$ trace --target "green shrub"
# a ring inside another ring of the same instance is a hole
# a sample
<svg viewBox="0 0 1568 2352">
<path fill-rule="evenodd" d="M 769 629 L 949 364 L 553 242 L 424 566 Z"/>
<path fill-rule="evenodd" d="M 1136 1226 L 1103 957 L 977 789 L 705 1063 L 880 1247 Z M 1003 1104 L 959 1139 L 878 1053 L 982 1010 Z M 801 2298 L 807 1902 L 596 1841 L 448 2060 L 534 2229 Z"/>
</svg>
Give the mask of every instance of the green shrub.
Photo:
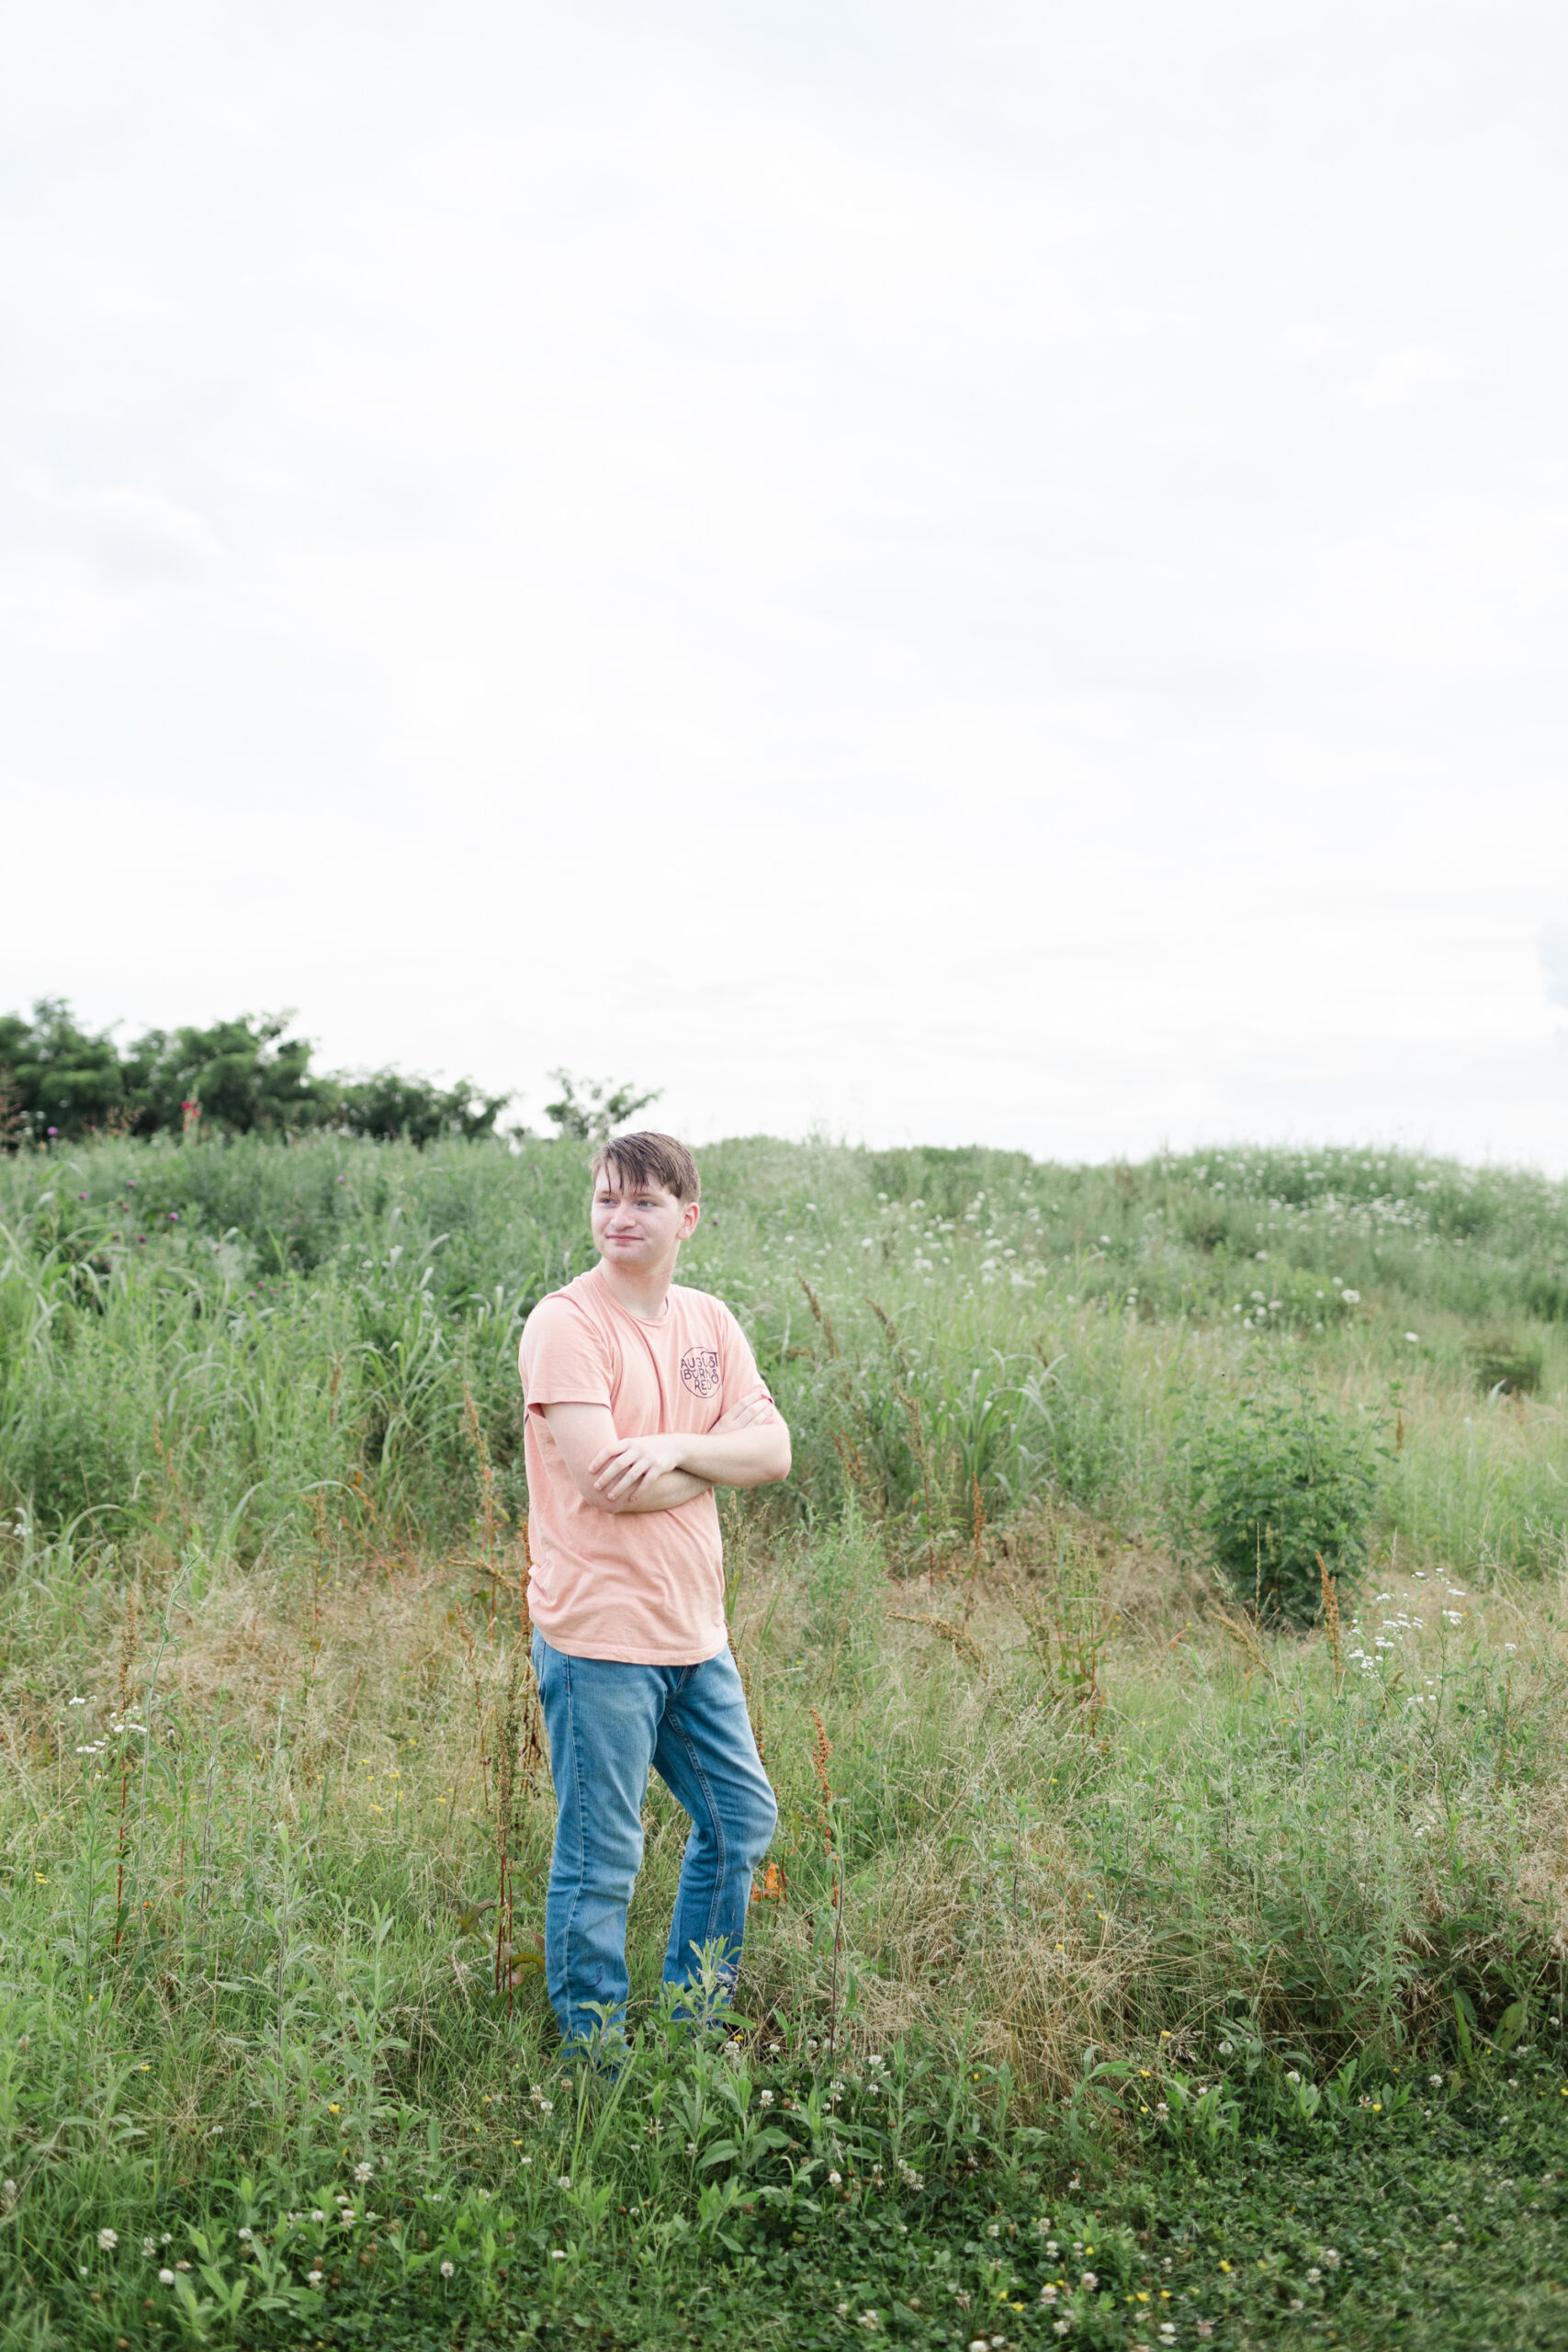
<svg viewBox="0 0 1568 2352">
<path fill-rule="evenodd" d="M 1492 1331 L 1474 1339 L 1465 1351 L 1481 1386 L 1490 1394 L 1500 1390 L 1504 1395 L 1530 1394 L 1539 1388 L 1543 1372 L 1543 1351 L 1505 1331 Z"/>
<path fill-rule="evenodd" d="M 1305 1387 L 1256 1391 L 1242 1397 L 1235 1410 L 1204 1418 L 1189 1442 L 1193 1505 L 1209 1552 L 1237 1599 L 1253 1604 L 1263 1618 L 1304 1627 L 1321 1611 L 1323 1568 L 1337 1585 L 1352 1584 L 1365 1563 L 1382 1454 L 1376 1438 Z"/>
<path fill-rule="evenodd" d="M 384 1140 L 402 1138 L 421 1147 L 449 1134 L 471 1139 L 493 1136 L 497 1115 L 512 1099 L 509 1093 L 489 1095 L 465 1077 L 446 1090 L 428 1079 L 386 1068 L 361 1077 L 341 1080 L 333 1122 L 351 1136 Z"/>
<path fill-rule="evenodd" d="M 265 1134 L 294 1136 L 322 1126 L 355 1136 L 427 1144 L 449 1134 L 473 1139 L 491 1136 L 511 1093 L 486 1094 L 466 1077 L 448 1088 L 389 1068 L 355 1076 L 314 1071 L 309 1040 L 288 1034 L 288 1015 L 243 1016 L 203 1027 L 150 1030 L 121 1054 L 109 1034 L 83 1032 L 63 1000 L 44 998 L 35 1002 L 32 1021 L 0 1015 L 0 1148 L 76 1141 L 109 1131 L 142 1136 Z M 615 1117 L 650 1099 L 623 1091 L 604 1107 Z"/>
</svg>

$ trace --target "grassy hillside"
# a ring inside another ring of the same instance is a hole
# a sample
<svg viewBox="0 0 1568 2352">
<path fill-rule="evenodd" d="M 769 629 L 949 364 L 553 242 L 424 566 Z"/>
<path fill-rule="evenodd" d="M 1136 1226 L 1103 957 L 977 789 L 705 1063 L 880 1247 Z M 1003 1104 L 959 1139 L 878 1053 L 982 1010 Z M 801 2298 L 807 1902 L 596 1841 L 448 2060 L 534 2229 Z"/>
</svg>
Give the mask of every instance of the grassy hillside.
<svg viewBox="0 0 1568 2352">
<path fill-rule="evenodd" d="M 684 1824 L 656 1785 L 631 1931 L 639 2051 L 618 2082 L 563 2081 L 534 1965 L 553 1815 L 523 1650 L 518 1327 L 534 1300 L 590 1261 L 581 1149 L 317 1141 L 104 1146 L 0 1162 L 0 2229 L 4 2344 L 844 2343 L 884 2333 L 919 2344 L 1557 2344 L 1568 2133 L 1559 2026 L 1568 1956 L 1565 1585 L 1568 1189 L 1529 1176 L 1366 1154 L 1231 1152 L 1087 1170 L 980 1152 L 873 1154 L 750 1138 L 705 1153 L 705 1219 L 682 1269 L 739 1312 L 796 1437 L 790 1487 L 726 1503 L 733 1633 L 783 1815 L 772 1886 L 758 1889 L 737 2034 L 684 2041 L 658 2018 L 657 1970 Z"/>
<path fill-rule="evenodd" d="M 1564 1497 L 1551 1461 L 1550 1404 L 1568 1376 L 1568 1188 L 1527 1176 L 1349 1154 L 1220 1153 L 1136 1167 L 1069 1170 L 983 1151 L 867 1153 L 756 1139 L 707 1152 L 705 1217 L 682 1265 L 686 1279 L 721 1291 L 745 1319 L 797 1435 L 791 1515 L 836 1515 L 851 1489 L 880 1518 L 969 1523 L 976 1476 L 988 1519 L 1041 1492 L 1148 1521 L 1165 1507 L 1182 1413 L 1261 1360 L 1404 1430 L 1386 1510 L 1406 1543 L 1454 1560 L 1532 1567 L 1560 1555 Z M 592 1261 L 583 1216 L 584 1153 L 577 1145 L 406 1147 L 243 1140 L 225 1148 L 116 1146 L 0 1160 L 0 1480 L 43 1533 L 71 1526 L 116 1541 L 167 1522 L 246 1559 L 297 1550 L 322 1482 L 355 1485 L 402 1541 L 445 1537 L 472 1511 L 471 1395 L 508 1509 L 522 1507 L 516 1329 L 536 1298 Z"/>
</svg>

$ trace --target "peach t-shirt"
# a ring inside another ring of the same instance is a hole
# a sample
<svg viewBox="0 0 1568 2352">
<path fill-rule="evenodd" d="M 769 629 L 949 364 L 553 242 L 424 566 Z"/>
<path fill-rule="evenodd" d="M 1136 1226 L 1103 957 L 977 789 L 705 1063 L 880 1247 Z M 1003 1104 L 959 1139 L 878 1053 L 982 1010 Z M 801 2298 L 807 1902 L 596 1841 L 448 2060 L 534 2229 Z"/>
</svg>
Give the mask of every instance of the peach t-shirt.
<svg viewBox="0 0 1568 2352">
<path fill-rule="evenodd" d="M 728 1413 L 758 1397 L 770 1397 L 745 1335 L 729 1309 L 707 1293 L 671 1284 L 665 1316 L 655 1322 L 634 1316 L 618 1303 L 599 1267 L 539 1302 L 526 1320 L 518 1357 L 525 1400 L 525 1462 L 529 1494 L 530 1608 L 534 1622 L 552 1647 L 572 1656 L 661 1666 L 704 1663 L 726 1646 L 722 1548 L 716 1498 L 710 1490 L 671 1510 L 621 1514 L 600 1510 L 581 1497 L 540 1409 L 547 1404 L 591 1403 L 609 1406 L 617 1436 L 712 1431 Z"/>
</svg>

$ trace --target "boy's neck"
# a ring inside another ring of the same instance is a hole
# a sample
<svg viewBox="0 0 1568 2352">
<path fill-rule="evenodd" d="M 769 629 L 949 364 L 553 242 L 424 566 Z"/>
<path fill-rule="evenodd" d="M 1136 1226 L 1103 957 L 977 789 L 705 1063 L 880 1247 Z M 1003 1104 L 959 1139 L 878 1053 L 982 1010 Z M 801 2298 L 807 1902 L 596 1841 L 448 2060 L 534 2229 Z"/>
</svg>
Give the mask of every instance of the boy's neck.
<svg viewBox="0 0 1568 2352">
<path fill-rule="evenodd" d="M 598 1269 L 617 1303 L 638 1320 L 661 1320 L 668 1306 L 668 1295 L 675 1267 L 675 1252 L 669 1259 L 645 1272 L 614 1265 L 601 1257 Z"/>
</svg>

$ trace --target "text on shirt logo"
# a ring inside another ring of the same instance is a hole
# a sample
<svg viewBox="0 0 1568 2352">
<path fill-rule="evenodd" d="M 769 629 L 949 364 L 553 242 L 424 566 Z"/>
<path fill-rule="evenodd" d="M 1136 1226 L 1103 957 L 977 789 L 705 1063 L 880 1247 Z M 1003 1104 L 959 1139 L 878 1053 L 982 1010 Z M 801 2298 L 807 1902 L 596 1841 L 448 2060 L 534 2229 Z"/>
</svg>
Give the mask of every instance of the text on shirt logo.
<svg viewBox="0 0 1568 2352">
<path fill-rule="evenodd" d="M 706 1398 L 714 1395 L 720 1385 L 719 1358 L 716 1351 L 705 1348 L 692 1348 L 682 1356 L 681 1366 L 681 1374 L 683 1385 L 698 1397 Z"/>
</svg>

